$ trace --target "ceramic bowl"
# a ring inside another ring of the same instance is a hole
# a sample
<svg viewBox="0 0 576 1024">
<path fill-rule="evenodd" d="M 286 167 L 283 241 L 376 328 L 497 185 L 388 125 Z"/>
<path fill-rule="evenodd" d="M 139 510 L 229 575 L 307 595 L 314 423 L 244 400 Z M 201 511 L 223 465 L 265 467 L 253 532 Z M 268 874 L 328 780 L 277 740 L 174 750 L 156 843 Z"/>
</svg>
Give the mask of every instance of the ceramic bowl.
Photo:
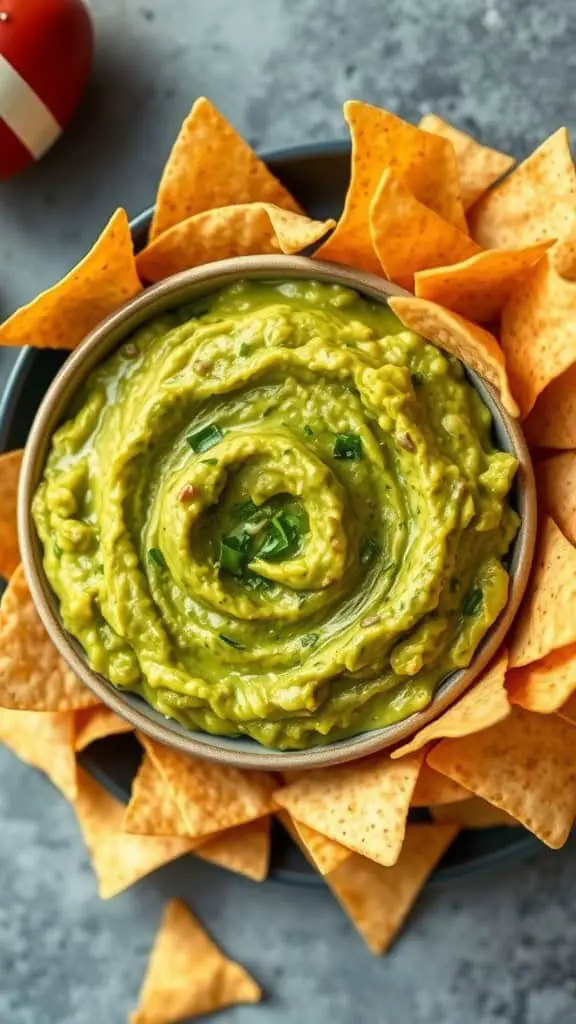
<svg viewBox="0 0 576 1024">
<path fill-rule="evenodd" d="M 510 558 L 510 588 L 507 606 L 487 634 L 467 669 L 454 672 L 440 685 L 430 705 L 401 722 L 347 739 L 302 751 L 283 752 L 270 750 L 247 738 L 230 739 L 187 730 L 161 715 L 136 695 L 120 691 L 88 666 L 82 647 L 64 630 L 59 615 L 58 603 L 43 570 L 41 549 L 30 512 L 31 500 L 42 475 L 53 432 L 66 417 L 71 400 L 90 372 L 142 323 L 160 313 L 213 292 L 240 279 L 312 279 L 351 287 L 371 300 L 384 301 L 391 295 L 406 295 L 402 289 L 375 276 L 335 264 L 288 256 L 253 256 L 222 261 L 178 274 L 142 292 L 96 327 L 67 360 L 49 388 L 35 418 L 25 452 L 19 495 L 19 538 L 25 572 L 37 610 L 55 646 L 77 676 L 93 691 L 97 698 L 145 734 L 184 753 L 240 767 L 279 770 L 316 767 L 349 761 L 400 743 L 439 715 L 472 684 L 502 643 L 519 606 L 529 575 L 534 549 L 536 526 L 536 505 L 534 479 L 529 454 L 520 426 L 505 412 L 495 391 L 468 368 L 468 378 L 491 411 L 498 447 L 514 454 L 520 463 L 512 496 L 522 521 Z"/>
</svg>

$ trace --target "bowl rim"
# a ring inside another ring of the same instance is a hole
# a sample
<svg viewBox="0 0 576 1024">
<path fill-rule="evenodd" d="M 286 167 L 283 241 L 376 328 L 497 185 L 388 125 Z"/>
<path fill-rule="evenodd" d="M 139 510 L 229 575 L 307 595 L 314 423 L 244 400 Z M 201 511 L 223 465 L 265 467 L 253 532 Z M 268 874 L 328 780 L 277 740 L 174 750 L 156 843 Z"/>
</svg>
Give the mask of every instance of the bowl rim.
<svg viewBox="0 0 576 1024">
<path fill-rule="evenodd" d="M 516 455 L 519 465 L 516 477 L 517 501 L 521 524 L 513 548 L 508 603 L 486 635 L 467 668 L 455 672 L 440 685 L 429 705 L 402 721 L 340 741 L 296 751 L 281 751 L 265 747 L 246 737 L 236 739 L 186 730 L 178 723 L 163 716 L 135 694 L 119 690 L 88 666 L 80 644 L 63 628 L 58 612 L 58 603 L 43 569 L 40 544 L 30 511 L 33 495 L 42 475 L 52 435 L 65 414 L 72 393 L 98 363 L 105 359 L 135 328 L 158 313 L 214 291 L 236 279 L 304 279 L 325 281 L 350 287 L 369 298 L 383 303 L 390 295 L 409 295 L 405 290 L 377 276 L 342 265 L 298 256 L 242 256 L 189 269 L 145 289 L 97 325 L 67 359 L 49 386 L 34 419 L 25 449 L 18 495 L 18 531 L 23 568 L 36 609 L 54 645 L 68 665 L 97 698 L 141 732 L 179 752 L 224 764 L 248 769 L 283 770 L 321 767 L 351 761 L 402 743 L 441 714 L 470 687 L 501 646 L 525 593 L 534 553 L 537 522 L 535 482 L 530 455 L 519 423 L 508 415 L 494 389 L 465 364 L 467 374 L 491 412 L 505 447 Z"/>
</svg>

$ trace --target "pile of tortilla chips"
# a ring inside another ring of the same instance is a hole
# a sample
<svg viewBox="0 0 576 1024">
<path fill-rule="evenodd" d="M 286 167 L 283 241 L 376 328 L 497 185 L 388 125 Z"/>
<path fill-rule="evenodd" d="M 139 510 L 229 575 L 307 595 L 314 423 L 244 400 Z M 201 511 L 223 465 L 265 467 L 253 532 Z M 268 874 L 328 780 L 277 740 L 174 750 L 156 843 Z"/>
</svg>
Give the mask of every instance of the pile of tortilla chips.
<svg viewBox="0 0 576 1024">
<path fill-rule="evenodd" d="M 528 592 L 507 643 L 474 686 L 459 701 L 400 748 L 345 765 L 277 777 L 188 758 L 142 736 L 143 758 L 126 808 L 77 767 L 77 754 L 94 741 L 131 728 L 84 689 L 51 645 L 34 608 L 19 561 L 15 509 L 21 452 L 0 456 L 0 571 L 9 582 L 0 611 L 0 738 L 22 759 L 43 770 L 74 806 L 103 898 L 109 898 L 174 857 L 191 854 L 260 881 L 267 876 L 272 815 L 277 817 L 322 876 L 373 952 L 386 950 L 432 870 L 460 829 L 521 824 L 554 849 L 566 842 L 576 816 L 576 440 L 576 176 L 565 129 L 558 130 L 515 170 L 512 158 L 484 146 L 431 114 L 416 128 L 385 111 L 354 100 L 344 105 L 352 142 L 351 180 L 339 223 L 311 220 L 251 149 L 206 99 L 199 99 L 183 125 L 161 179 L 148 245 L 135 257 L 125 211 L 117 211 L 88 256 L 62 280 L 0 326 L 0 344 L 74 349 L 93 326 L 143 287 L 186 268 L 236 255 L 302 251 L 321 241 L 313 256 L 374 272 L 408 288 L 415 295 L 390 301 L 402 323 L 464 359 L 497 388 L 509 413 L 524 417 L 526 434 L 535 455 L 540 517 L 539 539 Z M 182 904 L 170 904 L 152 955 L 135 1022 L 170 1021 L 261 996 L 257 986 L 242 969 L 221 954 Z M 412 807 L 430 808 L 430 820 L 414 824 L 408 815 Z"/>
</svg>

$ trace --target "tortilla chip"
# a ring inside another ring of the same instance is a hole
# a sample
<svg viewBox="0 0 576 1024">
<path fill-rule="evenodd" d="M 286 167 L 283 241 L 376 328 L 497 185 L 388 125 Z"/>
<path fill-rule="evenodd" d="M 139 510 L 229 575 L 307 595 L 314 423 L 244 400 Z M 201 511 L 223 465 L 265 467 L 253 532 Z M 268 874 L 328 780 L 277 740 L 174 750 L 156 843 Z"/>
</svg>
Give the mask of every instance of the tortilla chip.
<svg viewBox="0 0 576 1024">
<path fill-rule="evenodd" d="M 518 827 L 518 821 L 500 809 L 477 797 L 473 797 L 456 804 L 450 804 L 431 808 L 431 815 L 435 821 L 457 825 L 463 829 L 479 829 L 504 826 Z"/>
<path fill-rule="evenodd" d="M 140 740 L 156 768 L 164 780 L 183 817 L 188 835 L 197 838 L 245 823 L 266 815 L 273 809 L 272 794 L 275 785 L 273 777 L 265 772 L 241 770 L 181 754 L 144 736 L 139 736 Z"/>
<path fill-rule="evenodd" d="M 104 705 L 99 705 L 76 713 L 75 730 L 75 740 L 74 745 L 76 752 L 82 751 L 92 743 L 110 736 L 132 732 L 134 727 L 126 720 L 122 718 Z"/>
<path fill-rule="evenodd" d="M 576 226 L 576 179 L 567 130 L 561 127 L 507 177 L 483 196 L 469 213 L 470 233 L 483 248 L 507 248 L 522 247 L 546 240 L 563 238 Z"/>
<path fill-rule="evenodd" d="M 79 825 L 89 852 L 97 879 L 99 895 L 103 899 L 111 898 L 161 866 L 193 850 L 195 842 L 188 838 L 178 837 L 129 835 L 122 831 L 124 811 L 124 806 L 110 795 L 82 770 L 78 768 L 78 791 L 75 804 Z"/>
<path fill-rule="evenodd" d="M 423 763 L 413 794 L 411 802 L 411 807 L 429 807 L 441 804 L 447 804 L 469 798 L 469 792 L 449 778 L 435 771 L 428 764 Z"/>
<path fill-rule="evenodd" d="M 516 704 L 526 709 L 545 714 L 558 711 L 576 690 L 576 643 L 551 652 L 539 661 L 510 671 L 507 678 L 507 684 L 511 703 Z"/>
<path fill-rule="evenodd" d="M 413 194 L 416 199 L 463 232 L 467 231 L 454 152 L 451 144 L 442 137 L 423 132 L 388 112 L 360 101 L 350 101 L 344 104 L 344 115 L 350 129 L 352 146 L 351 175 L 343 214 L 333 234 L 315 254 L 318 258 L 348 264 L 359 269 L 381 274 L 380 263 L 373 248 L 369 228 L 369 207 L 384 170 L 390 168 L 394 174 Z"/>
<path fill-rule="evenodd" d="M 523 416 L 529 413 L 537 398 L 548 385 L 576 362 L 576 232 L 572 237 L 554 245 L 543 259 L 524 276 L 513 292 L 502 313 L 501 330 L 501 341 L 513 387 Z"/>
<path fill-rule="evenodd" d="M 302 212 L 298 204 L 232 126 L 205 97 L 200 97 L 195 102 L 179 133 L 163 172 L 157 195 L 155 210 L 150 231 L 150 241 L 178 223 L 204 211 L 232 205 L 259 202 L 270 203 L 293 212 Z"/>
<path fill-rule="evenodd" d="M 203 212 L 178 223 L 153 240 L 137 257 L 138 272 L 144 281 L 155 282 L 189 268 L 236 256 L 283 253 L 288 254 L 299 252 L 318 241 L 336 224 L 334 220 L 317 221 L 270 204 L 256 202 L 246 205 L 233 205 Z"/>
<path fill-rule="evenodd" d="M 574 610 L 576 603 L 576 550 L 565 537 L 550 517 L 546 516 L 541 520 L 538 542 L 529 585 L 513 629 L 509 663 L 512 669 L 538 661 L 552 651 L 576 642 L 576 617 Z"/>
<path fill-rule="evenodd" d="M 436 115 L 428 113 L 419 121 L 419 128 L 446 138 L 452 143 L 456 158 L 464 207 L 467 211 L 494 183 L 511 169 L 515 163 L 514 158 L 497 150 L 482 145 L 472 137 L 448 123 Z"/>
<path fill-rule="evenodd" d="M 140 766 L 132 782 L 131 798 L 125 810 L 122 827 L 127 833 L 145 835 L 184 836 L 188 835 L 186 825 L 173 796 L 172 791 L 148 754 L 144 753 Z"/>
<path fill-rule="evenodd" d="M 443 266 L 464 260 L 478 252 L 479 248 L 471 238 L 416 199 L 407 186 L 388 169 L 383 174 L 370 204 L 369 213 L 370 231 L 373 248 L 388 279 L 409 290 L 413 290 L 415 273 L 431 267 Z"/>
<path fill-rule="evenodd" d="M 196 856 L 206 861 L 259 882 L 263 881 L 267 878 L 269 871 L 271 844 L 271 818 L 267 816 L 226 831 L 203 843 L 194 851 Z"/>
<path fill-rule="evenodd" d="M 560 708 L 558 710 L 558 715 L 562 718 L 576 726 L 576 693 Z"/>
<path fill-rule="evenodd" d="M 90 331 L 109 315 L 142 290 L 142 286 L 137 274 L 129 223 L 125 210 L 118 209 L 86 257 L 67 275 L 51 288 L 37 296 L 31 303 L 18 310 L 0 326 L 0 346 L 32 346 L 38 348 L 73 349 L 79 345 Z"/>
<path fill-rule="evenodd" d="M 524 433 L 530 445 L 548 448 L 565 449 L 576 448 L 576 364 L 550 384 L 538 398 L 531 412 L 523 424 Z"/>
<path fill-rule="evenodd" d="M 47 712 L 0 710 L 0 741 L 23 761 L 44 772 L 69 801 L 73 801 L 76 795 L 77 786 L 76 775 L 76 761 L 74 751 L 74 712 Z"/>
<path fill-rule="evenodd" d="M 502 648 L 497 656 L 472 686 L 463 696 L 438 718 L 425 726 L 407 743 L 392 752 L 391 757 L 398 758 L 422 749 L 430 742 L 437 739 L 463 737 L 487 728 L 503 720 L 511 712 L 505 685 L 505 680 L 508 663 L 508 652 Z"/>
<path fill-rule="evenodd" d="M 535 466 L 535 470 L 538 498 L 542 508 L 546 510 L 572 544 L 576 544 L 576 453 L 569 452 L 544 459 Z"/>
<path fill-rule="evenodd" d="M 523 249 L 491 250 L 479 252 L 462 261 L 446 267 L 438 265 L 434 269 L 418 271 L 415 276 L 415 292 L 417 296 L 432 301 L 477 323 L 487 323 L 497 320 L 513 289 L 525 274 L 543 255 L 551 243 L 543 242 Z"/>
<path fill-rule="evenodd" d="M 576 734 L 574 728 L 555 715 L 537 715 L 514 706 L 509 717 L 492 728 L 468 737 L 444 740 L 431 751 L 428 758 L 430 764 L 490 803 L 503 810 L 524 825 L 550 847 L 561 848 L 572 830 L 576 804 L 576 763 L 574 757 Z"/>
<path fill-rule="evenodd" d="M 274 800 L 289 812 L 293 818 L 350 849 L 385 866 L 396 864 L 402 846 L 410 802 L 422 761 L 422 754 L 417 754 L 395 763 L 384 753 L 350 763 L 312 771 L 274 794 Z"/>
<path fill-rule="evenodd" d="M 510 390 L 503 353 L 495 337 L 484 329 L 432 302 L 416 297 L 392 297 L 388 300 L 390 307 L 408 329 L 412 330 L 462 360 L 499 391 L 501 402 L 511 416 L 518 416 L 518 408 Z"/>
<path fill-rule="evenodd" d="M 56 651 L 36 611 L 25 578 L 21 565 L 13 575 L 3 597 L 0 609 L 0 707 L 15 709 L 41 711 L 67 711 L 91 706 L 98 703 L 93 694 L 79 681 Z"/>
<path fill-rule="evenodd" d="M 17 499 L 19 480 L 23 454 L 23 450 L 18 450 L 0 454 L 0 575 L 8 579 L 16 569 L 20 561 L 17 526 Z"/>
<path fill-rule="evenodd" d="M 260 988 L 243 967 L 227 958 L 209 937 L 182 901 L 174 899 L 167 904 L 151 953 L 145 978 L 139 997 L 139 1008 L 130 1015 L 130 1024 L 168 1024 L 190 1018 L 195 1018 L 232 1005 L 259 1002 L 262 995 Z"/>
<path fill-rule="evenodd" d="M 326 875 L 334 870 L 345 860 L 353 856 L 352 851 L 292 818 L 288 811 L 280 810 L 275 813 L 283 826 L 302 851 L 308 860 L 322 875 Z"/>
<path fill-rule="evenodd" d="M 389 947 L 429 876 L 457 834 L 458 826 L 435 824 L 408 824 L 406 831 L 406 838 L 398 861 L 394 867 L 383 867 L 357 855 L 352 856 L 326 878 L 330 888 L 372 953 L 379 955 Z"/>
</svg>

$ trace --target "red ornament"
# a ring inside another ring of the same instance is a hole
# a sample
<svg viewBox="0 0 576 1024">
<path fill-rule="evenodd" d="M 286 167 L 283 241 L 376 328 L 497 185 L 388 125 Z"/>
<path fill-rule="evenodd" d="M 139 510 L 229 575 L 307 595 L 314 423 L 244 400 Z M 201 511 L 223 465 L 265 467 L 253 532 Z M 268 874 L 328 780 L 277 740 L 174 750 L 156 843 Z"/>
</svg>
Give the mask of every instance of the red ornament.
<svg viewBox="0 0 576 1024">
<path fill-rule="evenodd" d="M 90 16 L 82 0 L 0 0 L 0 180 L 11 177 L 42 156 L 57 139 L 75 111 L 90 73 L 93 51 L 93 34 Z"/>
</svg>

